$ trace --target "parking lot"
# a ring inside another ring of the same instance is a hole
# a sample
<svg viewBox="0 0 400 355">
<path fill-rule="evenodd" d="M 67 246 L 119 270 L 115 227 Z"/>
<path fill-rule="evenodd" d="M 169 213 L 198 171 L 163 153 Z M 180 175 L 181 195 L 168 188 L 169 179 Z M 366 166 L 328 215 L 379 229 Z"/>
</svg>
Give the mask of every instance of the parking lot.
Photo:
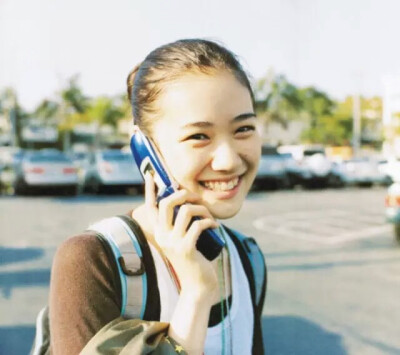
<svg viewBox="0 0 400 355">
<path fill-rule="evenodd" d="M 400 304 L 400 248 L 394 241 L 391 225 L 386 223 L 384 213 L 385 187 L 374 187 L 369 189 L 357 188 L 314 190 L 292 190 L 255 192 L 250 195 L 239 215 L 225 223 L 256 238 L 264 253 L 268 266 L 268 289 L 263 321 L 263 332 L 268 354 L 400 354 Z M 105 195 L 82 195 L 75 197 L 34 197 L 4 196 L 0 198 L 0 315 L 0 354 L 23 354 L 27 352 L 33 339 L 36 314 L 47 301 L 51 261 L 58 244 L 66 238 L 81 231 L 91 223 L 104 217 L 123 213 L 139 203 L 141 196 Z"/>
</svg>

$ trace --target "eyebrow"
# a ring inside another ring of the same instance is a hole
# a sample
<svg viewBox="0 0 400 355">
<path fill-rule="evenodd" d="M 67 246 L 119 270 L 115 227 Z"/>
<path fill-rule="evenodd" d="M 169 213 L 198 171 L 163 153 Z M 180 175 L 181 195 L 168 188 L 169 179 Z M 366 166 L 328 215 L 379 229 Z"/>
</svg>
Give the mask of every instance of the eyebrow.
<svg viewBox="0 0 400 355">
<path fill-rule="evenodd" d="M 214 125 L 212 122 L 206 121 L 199 121 L 197 122 L 189 123 L 185 125 L 182 127 L 183 129 L 187 128 L 196 127 L 201 128 L 205 128 L 210 127 Z M 244 113 L 237 116 L 232 119 L 231 122 L 232 123 L 240 122 L 246 120 L 250 118 L 256 117 L 256 114 L 252 112 L 248 112 L 250 113 Z"/>
</svg>

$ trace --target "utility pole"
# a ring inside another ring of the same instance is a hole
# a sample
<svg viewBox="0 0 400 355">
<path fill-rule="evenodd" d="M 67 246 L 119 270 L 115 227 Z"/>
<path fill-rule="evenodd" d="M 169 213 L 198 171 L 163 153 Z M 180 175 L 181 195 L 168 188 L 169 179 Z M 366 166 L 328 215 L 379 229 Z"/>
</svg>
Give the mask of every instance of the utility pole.
<svg viewBox="0 0 400 355">
<path fill-rule="evenodd" d="M 357 157 L 358 156 L 360 151 L 361 129 L 361 114 L 360 99 L 360 95 L 356 94 L 354 95 L 353 96 L 353 132 L 352 139 L 353 157 Z"/>
</svg>

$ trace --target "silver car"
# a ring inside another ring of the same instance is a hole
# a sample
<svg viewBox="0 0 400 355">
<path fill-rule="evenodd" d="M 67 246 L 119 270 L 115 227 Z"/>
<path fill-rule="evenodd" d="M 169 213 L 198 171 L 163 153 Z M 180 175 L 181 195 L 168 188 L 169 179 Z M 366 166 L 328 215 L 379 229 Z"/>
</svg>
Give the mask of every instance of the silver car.
<svg viewBox="0 0 400 355">
<path fill-rule="evenodd" d="M 84 186 L 86 191 L 95 193 L 103 191 L 107 188 L 117 187 L 127 189 L 125 188 L 135 187 L 141 189 L 143 185 L 143 179 L 135 163 L 131 153 L 115 149 L 111 150 L 98 151 L 91 156 L 90 162 L 90 166 L 87 170 L 85 177 L 85 181 Z"/>
<path fill-rule="evenodd" d="M 45 150 L 26 153 L 18 163 L 14 167 L 15 171 L 14 190 L 15 194 L 26 194 L 34 190 L 42 190 L 47 191 L 56 189 L 60 191 L 64 194 L 74 195 L 77 193 L 78 179 L 77 170 L 70 159 L 63 153 L 57 150 Z"/>
<path fill-rule="evenodd" d="M 356 158 L 349 160 L 345 161 L 344 166 L 344 179 L 346 183 L 351 185 L 366 186 L 371 186 L 374 184 L 380 184 L 384 185 L 388 183 L 389 177 L 385 174 L 380 171 L 379 168 L 378 162 L 373 159 L 365 157 L 361 158 Z"/>
</svg>

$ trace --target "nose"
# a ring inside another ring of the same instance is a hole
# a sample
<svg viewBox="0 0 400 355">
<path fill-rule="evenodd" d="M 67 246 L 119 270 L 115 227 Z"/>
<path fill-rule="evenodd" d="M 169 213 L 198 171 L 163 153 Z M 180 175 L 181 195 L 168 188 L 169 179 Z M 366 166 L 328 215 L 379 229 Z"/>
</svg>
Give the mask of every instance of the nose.
<svg viewBox="0 0 400 355">
<path fill-rule="evenodd" d="M 212 169 L 216 171 L 220 171 L 233 172 L 239 170 L 242 164 L 242 160 L 237 150 L 232 144 L 228 143 L 223 143 L 218 145 L 214 151 L 213 157 L 211 165 Z"/>
</svg>

